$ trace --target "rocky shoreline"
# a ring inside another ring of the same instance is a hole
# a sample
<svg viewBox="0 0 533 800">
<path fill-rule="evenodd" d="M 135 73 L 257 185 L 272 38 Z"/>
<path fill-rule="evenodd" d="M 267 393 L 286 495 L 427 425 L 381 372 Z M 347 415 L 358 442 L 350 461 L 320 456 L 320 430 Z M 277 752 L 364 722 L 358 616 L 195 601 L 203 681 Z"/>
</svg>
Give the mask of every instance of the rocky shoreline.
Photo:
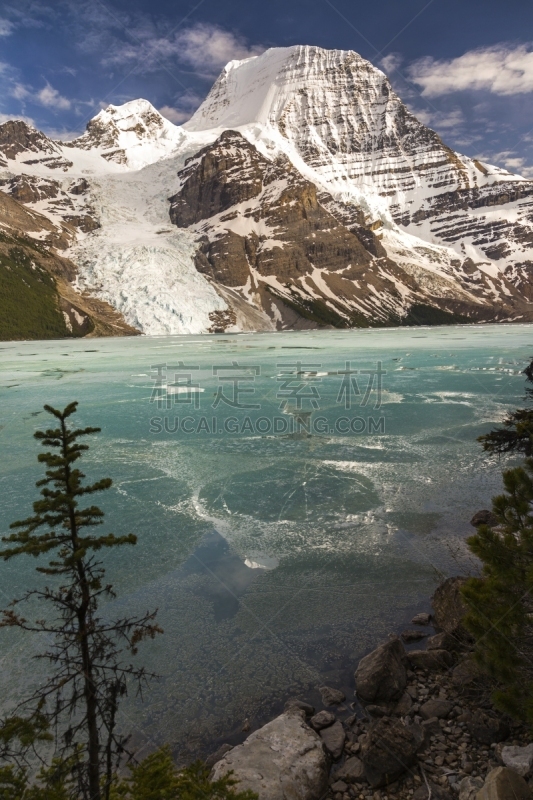
<svg viewBox="0 0 533 800">
<path fill-rule="evenodd" d="M 288 700 L 282 714 L 254 732 L 239 746 L 224 745 L 206 761 L 216 779 L 232 770 L 242 789 L 253 789 L 261 800 L 424 800 L 533 800 L 533 746 L 528 728 L 495 710 L 490 698 L 491 687 L 487 677 L 479 672 L 471 658 L 472 644 L 461 622 L 465 612 L 460 593 L 462 577 L 448 578 L 438 587 L 432 599 L 433 613 L 418 613 L 412 620 L 412 625 L 399 636 L 394 635 L 359 661 L 355 671 L 355 698 L 351 702 L 341 690 L 327 686 L 320 687 L 323 709 L 318 709 L 297 698 Z M 437 633 L 430 635 L 428 625 L 432 624 Z"/>
</svg>

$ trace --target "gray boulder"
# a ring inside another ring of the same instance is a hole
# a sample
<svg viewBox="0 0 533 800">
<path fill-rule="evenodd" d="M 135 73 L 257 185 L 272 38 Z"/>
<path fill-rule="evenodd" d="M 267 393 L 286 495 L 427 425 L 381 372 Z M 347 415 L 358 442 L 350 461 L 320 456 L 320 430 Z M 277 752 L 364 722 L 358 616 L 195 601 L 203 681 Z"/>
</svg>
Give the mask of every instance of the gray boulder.
<svg viewBox="0 0 533 800">
<path fill-rule="evenodd" d="M 473 800 L 479 790 L 483 787 L 484 783 L 483 779 L 480 777 L 475 777 L 467 776 L 461 780 L 458 786 L 459 796 L 459 800 Z"/>
<path fill-rule="evenodd" d="M 326 728 L 320 729 L 320 736 L 326 750 L 331 756 L 335 760 L 339 759 L 343 752 L 346 735 L 341 722 L 337 721 L 332 725 Z"/>
<path fill-rule="evenodd" d="M 285 710 L 288 710 L 294 707 L 298 708 L 304 711 L 306 716 L 312 716 L 315 712 L 315 708 L 311 705 L 297 698 L 290 698 L 285 704 Z"/>
<path fill-rule="evenodd" d="M 506 722 L 499 717 L 495 715 L 484 712 L 478 709 L 472 715 L 467 724 L 468 730 L 472 737 L 479 742 L 488 745 L 506 740 L 511 732 Z"/>
<path fill-rule="evenodd" d="M 498 767 L 489 773 L 482 788 L 478 792 L 476 796 L 476 800 L 533 800 L 533 793 L 524 779 L 514 771 L 506 767 Z"/>
<path fill-rule="evenodd" d="M 447 579 L 438 586 L 432 598 L 432 605 L 434 609 L 434 619 L 436 626 L 451 635 L 462 638 L 467 638 L 467 633 L 462 624 L 463 619 L 466 614 L 466 608 L 463 602 L 460 590 L 466 579 L 461 577 L 453 577 Z"/>
<path fill-rule="evenodd" d="M 504 746 L 501 751 L 501 758 L 505 766 L 512 769 L 524 778 L 529 775 L 533 768 L 533 743 L 523 747 L 517 746 Z"/>
<path fill-rule="evenodd" d="M 429 790 L 427 785 L 423 784 L 417 789 L 412 796 L 413 800 L 451 800 L 452 797 L 451 792 L 436 784 L 428 780 Z"/>
<path fill-rule="evenodd" d="M 425 736 L 421 727 L 415 724 L 407 726 L 400 719 L 383 718 L 372 723 L 361 745 L 360 756 L 365 768 L 365 777 L 373 788 L 377 788 L 392 783 L 411 766 L 415 763 L 417 752 L 423 744 Z"/>
<path fill-rule="evenodd" d="M 335 773 L 335 779 L 344 781 L 349 784 L 360 781 L 364 778 L 364 765 L 360 758 L 354 756 L 347 759 L 343 765 Z"/>
<path fill-rule="evenodd" d="M 407 653 L 408 660 L 413 668 L 422 669 L 430 671 L 434 670 L 445 669 L 452 665 L 453 661 L 452 655 L 447 650 L 432 650 L 428 651 L 420 650 L 414 650 Z"/>
<path fill-rule="evenodd" d="M 418 612 L 412 619 L 410 623 L 420 625 L 429 625 L 431 621 L 431 614 L 424 612 Z"/>
<path fill-rule="evenodd" d="M 341 703 L 346 699 L 345 694 L 341 691 L 327 686 L 323 686 L 319 688 L 323 704 L 327 706 L 337 705 Z"/>
<path fill-rule="evenodd" d="M 445 650 L 453 652 L 460 649 L 461 645 L 461 641 L 454 636 L 444 631 L 428 638 L 426 645 L 427 650 Z"/>
<path fill-rule="evenodd" d="M 494 527 L 498 525 L 498 520 L 496 516 L 491 510 L 484 509 L 476 512 L 470 522 L 471 525 L 476 528 L 482 525 L 486 525 L 490 527 Z"/>
<path fill-rule="evenodd" d="M 235 779 L 239 781 L 238 791 L 249 789 L 258 794 L 261 800 L 318 800 L 326 790 L 328 781 L 328 761 L 319 736 L 305 724 L 303 710 L 291 709 L 249 735 L 243 744 L 235 747 L 214 765 L 210 779 L 216 780 L 233 771 Z"/>
<path fill-rule="evenodd" d="M 334 714 L 330 712 L 324 710 L 319 712 L 310 719 L 309 724 L 316 730 L 320 730 L 327 727 L 332 725 L 336 719 Z"/>
<path fill-rule="evenodd" d="M 404 663 L 406 655 L 404 647 L 400 640 L 395 638 L 380 646 L 362 659 L 359 664 L 355 673 L 355 681 L 357 694 L 364 702 L 379 703 L 399 700 L 405 689 L 407 682 L 407 676 Z"/>
<path fill-rule="evenodd" d="M 434 717 L 439 718 L 446 718 L 452 710 L 453 704 L 448 701 L 436 699 L 430 699 L 421 706 L 419 711 L 420 715 L 423 719 L 428 720 Z"/>
</svg>

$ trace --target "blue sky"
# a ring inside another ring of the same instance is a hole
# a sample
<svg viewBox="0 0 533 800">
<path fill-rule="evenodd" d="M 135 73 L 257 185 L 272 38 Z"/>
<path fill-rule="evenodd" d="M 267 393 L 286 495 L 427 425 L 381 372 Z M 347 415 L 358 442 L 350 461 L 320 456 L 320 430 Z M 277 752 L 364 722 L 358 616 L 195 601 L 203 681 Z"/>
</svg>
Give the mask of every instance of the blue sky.
<svg viewBox="0 0 533 800">
<path fill-rule="evenodd" d="M 117 104 L 144 96 L 174 122 L 184 122 L 205 96 L 221 67 L 229 60 L 258 54 L 268 47 L 307 44 L 354 50 L 387 72 L 398 94 L 425 123 L 436 129 L 450 146 L 468 155 L 482 158 L 533 178 L 533 2 L 527 0 L 331 0 L 138 0 L 18 0 L 0 3 L 0 120 L 22 116 L 55 137 L 70 138 L 84 130 L 87 121 L 109 103 Z"/>
</svg>

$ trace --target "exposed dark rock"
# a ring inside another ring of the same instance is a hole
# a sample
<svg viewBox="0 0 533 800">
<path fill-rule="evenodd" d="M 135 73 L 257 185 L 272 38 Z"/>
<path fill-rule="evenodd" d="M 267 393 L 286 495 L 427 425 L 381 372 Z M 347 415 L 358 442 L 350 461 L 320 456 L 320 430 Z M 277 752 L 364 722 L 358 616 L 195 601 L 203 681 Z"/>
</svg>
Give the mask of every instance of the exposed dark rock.
<svg viewBox="0 0 533 800">
<path fill-rule="evenodd" d="M 328 727 L 334 723 L 336 719 L 335 715 L 333 713 L 323 710 L 314 715 L 310 720 L 309 724 L 316 730 L 320 730 L 324 728 Z"/>
<path fill-rule="evenodd" d="M 453 662 L 453 656 L 448 651 L 442 650 L 431 650 L 427 651 L 419 650 L 414 650 L 407 653 L 407 657 L 411 665 L 418 669 L 430 670 L 447 669 Z"/>
<path fill-rule="evenodd" d="M 426 612 L 421 612 L 416 614 L 411 621 L 412 624 L 420 625 L 424 626 L 430 624 L 431 620 L 431 615 Z"/>
<path fill-rule="evenodd" d="M 435 699 L 431 699 L 421 705 L 419 713 L 424 719 L 428 720 L 433 717 L 444 718 L 448 716 L 452 710 L 453 705 L 450 701 Z"/>
<path fill-rule="evenodd" d="M 315 712 L 315 708 L 310 704 L 297 698 L 291 698 L 285 702 L 285 708 L 286 710 L 291 707 L 296 707 L 303 711 L 306 716 L 312 716 Z"/>
<path fill-rule="evenodd" d="M 424 782 L 413 794 L 413 800 L 451 800 L 452 796 L 451 792 L 438 785 L 431 781 L 428 781 L 428 786 Z M 429 790 L 427 789 L 429 784 Z"/>
<path fill-rule="evenodd" d="M 356 692 L 363 701 L 379 703 L 399 700 L 405 689 L 407 682 L 407 676 L 405 666 L 405 649 L 399 639 L 392 639 L 361 659 L 355 673 Z"/>
<path fill-rule="evenodd" d="M 482 525 L 487 525 L 491 527 L 498 525 L 498 521 L 496 515 L 492 511 L 484 509 L 477 512 L 473 517 L 470 522 L 471 525 L 476 528 Z"/>
<path fill-rule="evenodd" d="M 415 763 L 416 755 L 424 740 L 424 734 L 421 726 L 413 725 L 407 726 L 397 719 L 384 718 L 372 723 L 361 747 L 361 759 L 364 765 L 366 778 L 372 787 L 376 788 L 393 782 L 411 766 Z"/>
<path fill-rule="evenodd" d="M 319 690 L 321 695 L 322 701 L 326 706 L 338 705 L 343 702 L 346 698 L 343 692 L 334 688 L 326 686 L 319 687 Z"/>
<path fill-rule="evenodd" d="M 426 645 L 427 650 L 447 650 L 451 652 L 455 651 L 461 648 L 462 642 L 459 638 L 443 631 L 428 638 Z"/>
<path fill-rule="evenodd" d="M 484 712 L 478 708 L 472 716 L 470 721 L 467 723 L 469 731 L 473 738 L 480 742 L 488 745 L 505 740 L 509 736 L 510 730 L 508 724 L 498 716 Z"/>
<path fill-rule="evenodd" d="M 463 626 L 462 622 L 466 613 L 466 609 L 460 593 L 461 586 L 465 583 L 466 579 L 462 577 L 452 577 L 445 580 L 436 590 L 432 598 L 432 603 L 434 610 L 434 617 L 436 625 L 444 631 L 452 635 L 462 637 L 466 637 L 467 633 Z"/>
<path fill-rule="evenodd" d="M 17 155 L 23 152 L 28 152 L 41 153 L 45 155 L 59 155 L 60 151 L 53 141 L 47 137 L 42 133 L 21 120 L 10 120 L 0 125 L 0 151 L 9 159 L 15 159 Z"/>
<path fill-rule="evenodd" d="M 401 633 L 401 637 L 404 642 L 408 643 L 421 640 L 429 636 L 429 634 L 423 631 L 419 630 L 414 630 L 406 630 Z"/>
<path fill-rule="evenodd" d="M 333 725 L 320 730 L 320 736 L 327 751 L 331 756 L 335 760 L 339 759 L 342 754 L 346 737 L 346 734 L 340 721 L 336 721 Z"/>
<path fill-rule="evenodd" d="M 364 776 L 364 765 L 360 758 L 354 756 L 347 758 L 344 763 L 335 773 L 335 778 L 350 784 L 362 780 Z"/>
</svg>

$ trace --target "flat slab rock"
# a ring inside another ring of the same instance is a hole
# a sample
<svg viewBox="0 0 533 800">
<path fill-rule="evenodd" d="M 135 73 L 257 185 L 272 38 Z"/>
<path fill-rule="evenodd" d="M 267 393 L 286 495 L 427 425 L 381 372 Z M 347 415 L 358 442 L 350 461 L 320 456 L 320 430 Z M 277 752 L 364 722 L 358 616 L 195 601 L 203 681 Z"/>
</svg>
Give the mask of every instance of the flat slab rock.
<svg viewBox="0 0 533 800">
<path fill-rule="evenodd" d="M 514 771 L 505 767 L 498 767 L 489 773 L 482 788 L 478 792 L 476 796 L 476 800 L 533 800 L 533 793 L 524 779 Z"/>
<path fill-rule="evenodd" d="M 211 775 L 213 781 L 232 771 L 239 782 L 238 791 L 249 789 L 258 794 L 260 800 L 318 800 L 326 790 L 328 782 L 328 762 L 319 736 L 305 724 L 303 711 L 291 709 L 251 734 L 243 744 L 235 747 L 214 766 Z"/>
</svg>

